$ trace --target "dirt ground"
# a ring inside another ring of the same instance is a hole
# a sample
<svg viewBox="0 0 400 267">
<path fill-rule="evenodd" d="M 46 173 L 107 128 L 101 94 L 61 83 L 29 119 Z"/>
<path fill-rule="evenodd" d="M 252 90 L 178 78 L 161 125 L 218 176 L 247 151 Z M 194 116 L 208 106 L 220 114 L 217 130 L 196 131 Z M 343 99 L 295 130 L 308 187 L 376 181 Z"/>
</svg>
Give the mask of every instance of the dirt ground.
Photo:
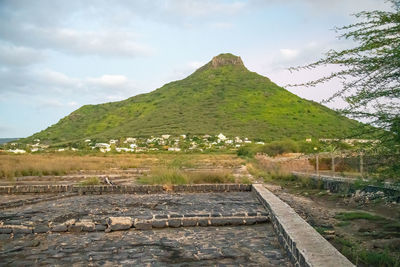
<svg viewBox="0 0 400 267">
<path fill-rule="evenodd" d="M 339 250 L 359 266 L 371 266 L 371 264 L 357 258 L 357 253 L 363 253 L 368 257 L 372 257 L 378 253 L 387 253 L 389 258 L 399 264 L 400 262 L 400 233 L 399 229 L 400 213 L 400 204 L 396 203 L 380 201 L 369 203 L 361 203 L 355 202 L 352 198 L 330 193 L 326 191 L 305 189 L 289 186 L 285 188 L 279 185 L 269 184 L 264 184 L 267 188 L 293 208 L 298 214 L 318 231 Z M 361 219 L 342 220 L 341 213 L 366 213 L 371 215 L 371 218 Z M 385 263 L 385 259 L 376 265 L 372 263 L 372 266 L 392 266 Z"/>
</svg>

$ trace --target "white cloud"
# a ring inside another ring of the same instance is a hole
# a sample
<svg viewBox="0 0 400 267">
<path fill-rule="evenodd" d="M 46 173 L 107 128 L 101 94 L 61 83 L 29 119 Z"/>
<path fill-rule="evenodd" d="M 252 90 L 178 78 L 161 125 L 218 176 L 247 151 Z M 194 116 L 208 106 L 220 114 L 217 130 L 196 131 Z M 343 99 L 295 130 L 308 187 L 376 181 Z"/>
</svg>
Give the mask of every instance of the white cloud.
<svg viewBox="0 0 400 267">
<path fill-rule="evenodd" d="M 7 25 L 0 26 L 0 34 L 9 41 L 19 45 L 29 46 L 38 49 L 47 49 L 79 55 L 90 55 L 126 57 L 134 57 L 152 54 L 152 48 L 137 41 L 138 35 L 130 31 L 118 31 L 111 29 L 106 29 L 91 31 L 76 30 L 71 28 L 58 28 L 40 27 L 33 25 L 17 25 L 12 29 Z"/>
<path fill-rule="evenodd" d="M 88 78 L 86 79 L 89 84 L 97 85 L 100 86 L 105 87 L 126 86 L 129 82 L 128 78 L 126 76 L 122 75 L 103 75 L 103 76 L 95 78 Z"/>
<path fill-rule="evenodd" d="M 191 61 L 193 62 L 190 62 L 187 64 L 190 69 L 191 70 L 195 70 L 201 67 L 206 63 L 203 62 L 195 61 Z"/>
<path fill-rule="evenodd" d="M 280 49 L 280 51 L 281 55 L 285 58 L 283 59 L 291 60 L 297 58 L 300 52 L 299 50 L 295 49 Z"/>
<path fill-rule="evenodd" d="M 21 66 L 25 66 L 33 64 L 41 61 L 45 58 L 41 51 L 27 47 L 17 46 L 11 44 L 0 42 L 0 64 L 4 65 Z"/>
</svg>

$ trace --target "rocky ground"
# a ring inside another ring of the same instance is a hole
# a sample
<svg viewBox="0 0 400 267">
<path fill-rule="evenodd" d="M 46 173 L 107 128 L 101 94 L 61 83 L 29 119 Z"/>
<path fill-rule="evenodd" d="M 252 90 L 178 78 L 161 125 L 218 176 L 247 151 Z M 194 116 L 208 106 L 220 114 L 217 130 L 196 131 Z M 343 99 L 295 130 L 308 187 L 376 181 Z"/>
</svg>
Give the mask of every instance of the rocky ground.
<svg viewBox="0 0 400 267">
<path fill-rule="evenodd" d="M 176 266 L 231 265 L 254 266 L 291 266 L 287 257 L 278 243 L 270 223 L 242 226 L 161 228 L 163 229 L 141 230 L 132 228 L 128 230 L 107 232 L 102 231 L 92 232 L 55 232 L 28 234 L 0 234 L 0 265 L 71 265 L 75 266 L 100 265 L 129 265 Z M 220 214 L 221 216 L 241 213 L 250 214 L 267 212 L 251 192 L 232 192 L 226 193 L 177 194 L 141 195 L 129 195 L 121 194 L 70 196 L 5 210 L 0 213 L 0 221 L 5 225 L 12 225 L 30 226 L 58 224 L 72 219 L 98 221 L 110 216 L 131 216 L 137 218 L 143 218 L 179 214 L 187 215 L 194 214 Z"/>
</svg>

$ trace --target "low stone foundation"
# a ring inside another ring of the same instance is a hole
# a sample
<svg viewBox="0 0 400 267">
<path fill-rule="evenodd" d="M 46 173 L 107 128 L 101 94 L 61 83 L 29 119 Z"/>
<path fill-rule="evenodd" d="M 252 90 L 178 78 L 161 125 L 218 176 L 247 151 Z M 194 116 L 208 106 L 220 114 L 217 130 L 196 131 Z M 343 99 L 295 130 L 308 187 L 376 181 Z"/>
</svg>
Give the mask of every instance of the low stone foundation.
<svg viewBox="0 0 400 267">
<path fill-rule="evenodd" d="M 195 193 L 214 192 L 232 192 L 251 191 L 251 185 L 243 184 L 201 184 L 197 185 L 174 185 L 168 188 L 161 185 L 116 185 L 112 186 L 104 185 L 89 186 L 67 185 L 28 185 L 6 186 L 0 186 L 0 194 L 24 194 L 65 193 L 90 194 L 104 194 L 108 193 L 125 194 L 150 194 L 170 192 L 191 192 Z"/>
<path fill-rule="evenodd" d="M 86 232 L 103 231 L 108 232 L 122 230 L 127 230 L 131 228 L 138 230 L 149 230 L 155 228 L 165 228 L 170 227 L 174 228 L 181 227 L 188 227 L 225 226 L 250 225 L 269 222 L 268 213 L 262 213 L 258 213 L 212 214 L 189 214 L 181 215 L 177 214 L 163 215 L 155 215 L 149 218 L 115 217 L 110 217 L 95 221 L 86 219 L 78 221 L 74 219 L 67 220 L 63 223 L 56 223 L 51 222 L 33 226 L 21 225 L 0 225 L 0 234 L 36 234 L 54 232 Z"/>
</svg>

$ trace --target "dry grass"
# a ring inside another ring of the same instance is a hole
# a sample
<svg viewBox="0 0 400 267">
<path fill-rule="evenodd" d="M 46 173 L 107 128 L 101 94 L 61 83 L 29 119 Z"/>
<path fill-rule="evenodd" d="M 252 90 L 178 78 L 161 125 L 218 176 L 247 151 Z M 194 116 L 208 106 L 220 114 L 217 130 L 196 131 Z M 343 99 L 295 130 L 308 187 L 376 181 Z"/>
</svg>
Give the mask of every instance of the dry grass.
<svg viewBox="0 0 400 267">
<path fill-rule="evenodd" d="M 80 182 L 79 185 L 84 186 L 95 185 L 99 185 L 100 183 L 100 181 L 98 177 L 90 177 Z"/>
<path fill-rule="evenodd" d="M 60 175 L 72 173 L 82 170 L 95 170 L 124 169 L 141 167 L 164 166 L 179 168 L 185 167 L 208 166 L 217 166 L 228 167 L 237 166 L 243 163 L 243 160 L 234 155 L 216 154 L 178 154 L 174 155 L 168 154 L 133 154 L 87 155 L 83 156 L 75 155 L 51 154 L 34 154 L 16 155 L 0 154 L 0 178 L 11 178 L 21 176 L 25 176 Z"/>
<path fill-rule="evenodd" d="M 206 171 L 186 172 L 176 168 L 160 167 L 158 168 L 153 168 L 149 176 L 144 176 L 139 179 L 139 182 L 143 184 L 158 184 L 162 185 L 183 184 L 198 184 L 221 183 L 234 183 L 235 181 L 234 177 L 231 172 L 225 170 L 211 171 Z"/>
</svg>

